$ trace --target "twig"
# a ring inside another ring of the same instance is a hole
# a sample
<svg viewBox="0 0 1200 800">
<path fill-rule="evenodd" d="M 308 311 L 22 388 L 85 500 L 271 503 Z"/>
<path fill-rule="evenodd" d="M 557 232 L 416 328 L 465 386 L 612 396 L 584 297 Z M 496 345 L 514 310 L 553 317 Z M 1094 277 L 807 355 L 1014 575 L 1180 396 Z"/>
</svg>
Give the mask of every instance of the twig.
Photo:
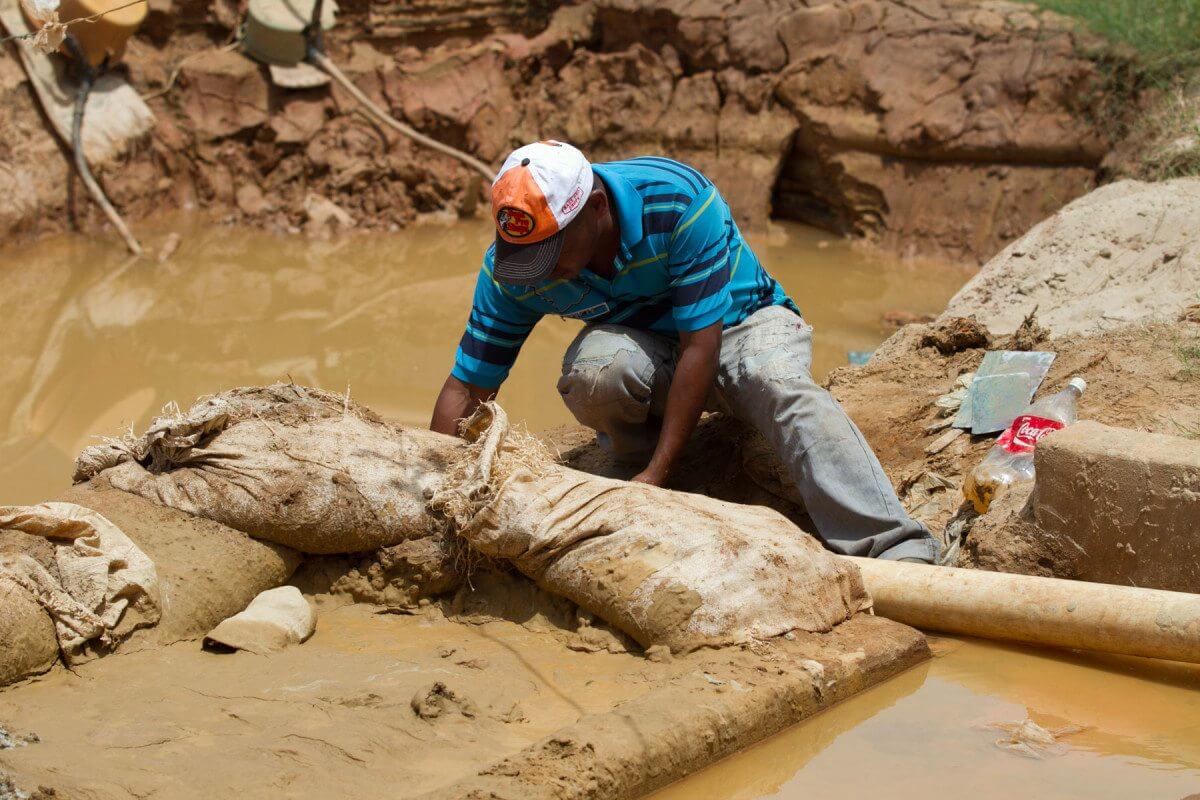
<svg viewBox="0 0 1200 800">
<path fill-rule="evenodd" d="M 481 174 L 490 182 L 494 180 L 494 173 L 488 165 L 472 156 L 420 133 L 408 125 L 393 118 L 366 95 L 323 53 L 314 49 L 309 50 L 308 60 L 323 70 L 339 83 L 360 103 L 379 119 L 384 124 L 401 133 L 419 144 L 442 153 L 458 160 Z"/>
<path fill-rule="evenodd" d="M 189 55 L 180 60 L 171 72 L 165 85 L 162 89 L 141 95 L 143 101 L 148 101 L 168 94 L 173 88 L 179 77 L 184 66 L 194 58 L 204 55 L 230 51 L 238 47 L 240 43 L 240 37 L 230 43 L 214 50 L 205 49 Z"/>
</svg>

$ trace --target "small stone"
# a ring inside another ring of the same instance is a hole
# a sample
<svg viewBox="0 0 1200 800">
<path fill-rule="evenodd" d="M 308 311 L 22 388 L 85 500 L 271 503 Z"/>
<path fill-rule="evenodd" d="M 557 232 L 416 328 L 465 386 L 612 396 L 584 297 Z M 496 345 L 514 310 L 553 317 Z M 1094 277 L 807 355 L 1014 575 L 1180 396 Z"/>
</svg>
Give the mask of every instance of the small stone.
<svg viewBox="0 0 1200 800">
<path fill-rule="evenodd" d="M 924 452 L 928 455 L 934 455 L 942 451 L 962 435 L 964 431 L 960 429 L 948 430 L 928 445 L 926 447 Z"/>
<path fill-rule="evenodd" d="M 656 663 L 668 663 L 674 658 L 669 648 L 664 645 L 654 645 L 646 649 L 645 653 L 647 660 Z"/>
</svg>

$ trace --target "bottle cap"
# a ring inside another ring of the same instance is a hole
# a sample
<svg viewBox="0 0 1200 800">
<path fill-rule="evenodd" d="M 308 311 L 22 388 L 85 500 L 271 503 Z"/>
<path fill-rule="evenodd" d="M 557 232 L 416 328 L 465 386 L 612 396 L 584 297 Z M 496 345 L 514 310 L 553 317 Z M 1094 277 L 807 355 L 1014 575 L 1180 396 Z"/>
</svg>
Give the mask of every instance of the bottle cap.
<svg viewBox="0 0 1200 800">
<path fill-rule="evenodd" d="M 1074 388 L 1080 395 L 1087 389 L 1087 382 L 1081 377 L 1076 376 L 1070 379 L 1067 386 Z"/>
</svg>

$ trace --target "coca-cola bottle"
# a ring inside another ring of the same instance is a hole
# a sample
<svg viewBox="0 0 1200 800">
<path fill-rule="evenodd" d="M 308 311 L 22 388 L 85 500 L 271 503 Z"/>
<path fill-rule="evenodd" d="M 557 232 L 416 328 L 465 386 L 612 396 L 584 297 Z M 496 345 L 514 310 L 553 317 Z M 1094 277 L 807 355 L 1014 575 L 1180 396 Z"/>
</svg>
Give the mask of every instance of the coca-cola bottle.
<svg viewBox="0 0 1200 800">
<path fill-rule="evenodd" d="M 985 513 L 997 494 L 1017 482 L 1033 480 L 1034 476 L 1034 450 L 1037 443 L 1044 435 L 1074 423 L 1077 418 L 1077 401 L 1086 388 L 1086 382 L 1081 377 L 1073 377 L 1062 391 L 1036 401 L 1014 420 L 982 461 L 967 475 L 963 488 L 964 494 L 980 514 Z"/>
</svg>

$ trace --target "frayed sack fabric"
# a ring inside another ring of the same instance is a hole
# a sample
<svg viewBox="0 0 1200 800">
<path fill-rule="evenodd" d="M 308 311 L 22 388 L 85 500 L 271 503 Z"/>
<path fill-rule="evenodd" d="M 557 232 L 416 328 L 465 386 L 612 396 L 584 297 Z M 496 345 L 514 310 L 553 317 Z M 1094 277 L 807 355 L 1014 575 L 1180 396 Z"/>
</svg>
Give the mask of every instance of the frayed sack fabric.
<svg viewBox="0 0 1200 800">
<path fill-rule="evenodd" d="M 824 632 L 871 605 L 857 568 L 825 551 L 818 542 L 775 511 L 586 474 L 554 464 L 539 443 L 527 436 L 510 435 L 503 411 L 488 403 L 466 425 L 467 435 L 476 439 L 430 503 L 470 546 L 488 556 L 508 561 L 547 590 L 566 597 L 629 634 L 642 646 L 664 645 L 677 652 L 707 645 L 724 645 L 780 635 L 792 630 Z"/>
<path fill-rule="evenodd" d="M 122 531 L 97 512 L 72 503 L 50 502 L 38 505 L 0 507 L 0 530 L 44 537 L 54 544 L 53 563 L 44 563 L 29 553 L 0 553 L 0 581 L 18 586 L 34 598 L 53 619 L 56 637 L 64 660 L 70 664 L 79 663 L 112 648 L 136 629 L 156 624 L 161 615 L 160 594 L 156 570 L 152 561 Z"/>
<path fill-rule="evenodd" d="M 431 533 L 425 501 L 462 445 L 455 439 L 427 431 L 390 425 L 371 412 L 332 393 L 287 383 L 264 388 L 237 389 L 201 400 L 185 413 L 169 413 L 154 421 L 145 434 L 88 448 L 77 459 L 75 481 L 83 482 L 102 472 L 109 485 L 178 510 L 216 521 L 259 538 L 313 554 L 353 553 L 370 551 Z"/>
</svg>

